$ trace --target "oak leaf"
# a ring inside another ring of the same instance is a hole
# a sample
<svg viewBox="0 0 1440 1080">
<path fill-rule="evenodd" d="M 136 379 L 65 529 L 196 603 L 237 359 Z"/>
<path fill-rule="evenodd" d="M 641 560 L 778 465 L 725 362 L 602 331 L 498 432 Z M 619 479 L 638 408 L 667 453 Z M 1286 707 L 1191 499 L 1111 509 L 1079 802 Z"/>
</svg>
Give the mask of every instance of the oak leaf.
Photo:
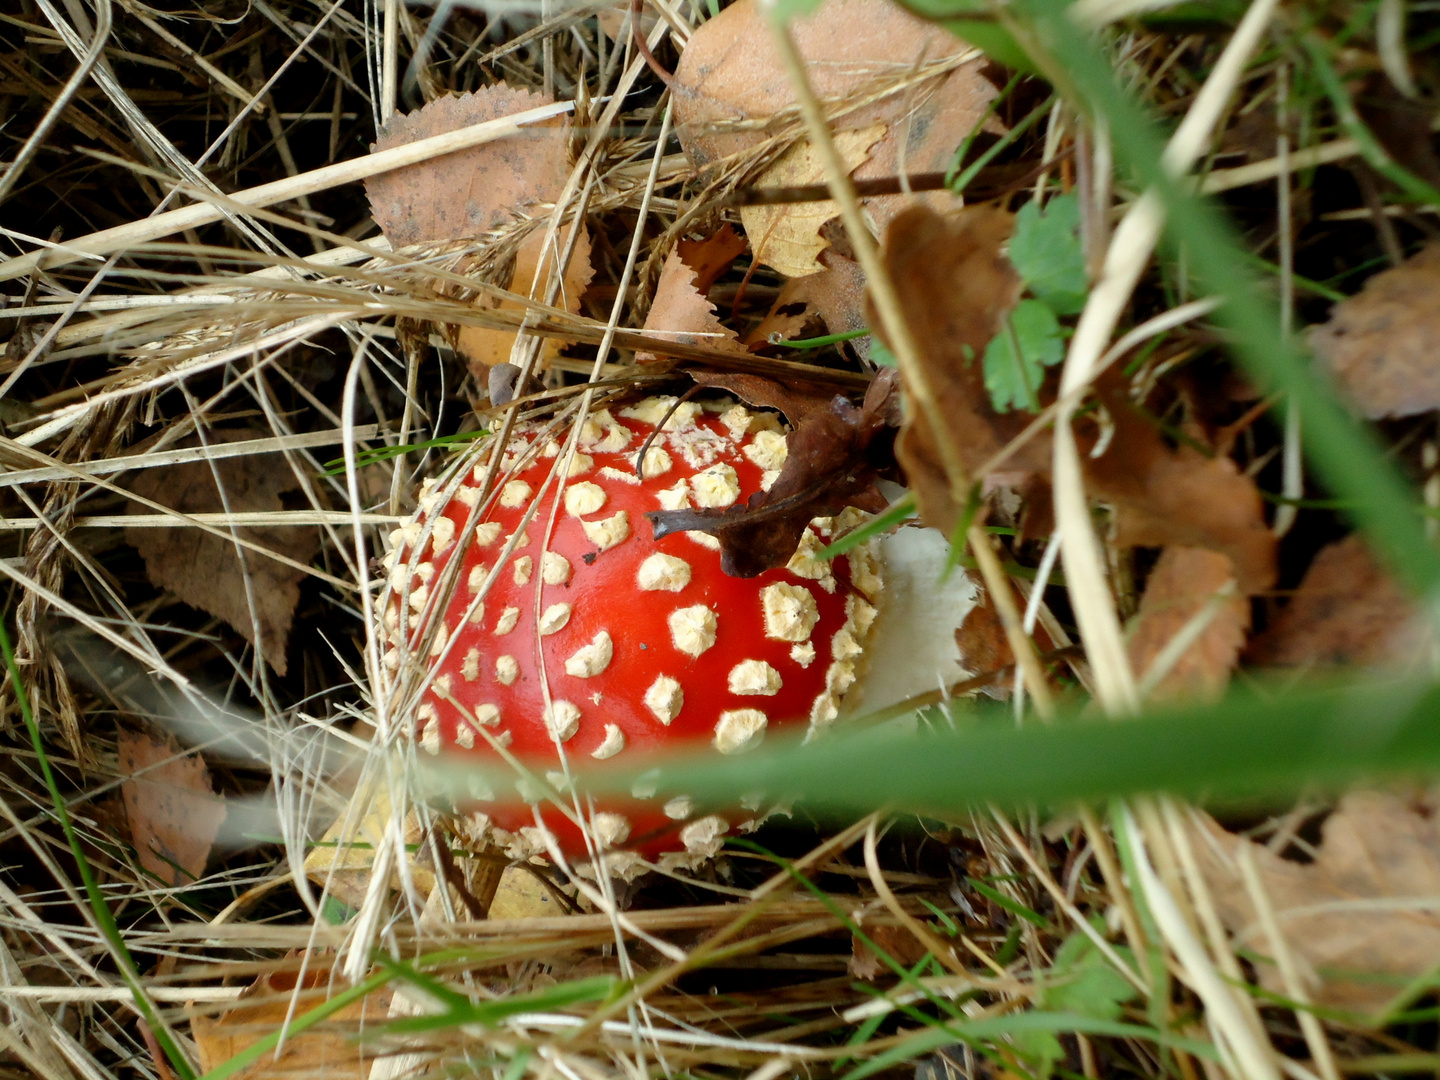
<svg viewBox="0 0 1440 1080">
<path fill-rule="evenodd" d="M 259 650 L 273 669 L 282 676 L 287 672 L 287 644 L 304 572 L 261 553 L 270 550 L 304 565 L 318 552 L 320 539 L 316 528 L 284 526 L 238 527 L 233 533 L 263 550 L 237 547 L 233 540 L 192 527 L 130 527 L 125 528 L 125 541 L 140 551 L 151 584 L 174 593 L 183 602 L 222 619 Z M 265 453 L 172 465 L 142 471 L 129 486 L 138 495 L 182 513 L 277 512 L 285 509 L 285 497 L 299 491 L 300 483 L 284 461 Z M 213 442 L 254 438 L 260 433 L 244 431 L 213 431 L 206 437 Z M 152 513 L 148 507 L 132 503 L 131 513 Z"/>
<path fill-rule="evenodd" d="M 1292 862 L 1263 846 L 1227 832 L 1209 818 L 1202 818 L 1194 833 L 1196 854 L 1221 918 L 1236 947 L 1273 958 L 1273 946 L 1261 928 L 1237 862 L 1237 853 L 1248 845 L 1277 916 L 1280 931 L 1315 1005 L 1366 1012 L 1382 1009 L 1411 980 L 1433 969 L 1440 952 L 1440 922 L 1433 908 L 1440 890 L 1440 804 L 1433 790 L 1413 800 L 1388 792 L 1358 792 L 1346 795 L 1325 822 L 1314 863 Z M 1262 987 L 1274 993 L 1287 994 L 1274 963 L 1268 960 L 1255 965 Z"/>
</svg>

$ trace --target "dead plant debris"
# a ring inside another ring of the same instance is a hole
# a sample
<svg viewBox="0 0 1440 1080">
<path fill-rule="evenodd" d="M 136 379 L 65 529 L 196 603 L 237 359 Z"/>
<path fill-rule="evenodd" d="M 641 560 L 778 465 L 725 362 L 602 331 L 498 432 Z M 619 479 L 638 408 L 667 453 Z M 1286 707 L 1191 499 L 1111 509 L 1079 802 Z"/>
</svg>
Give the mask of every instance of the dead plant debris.
<svg viewBox="0 0 1440 1080">
<path fill-rule="evenodd" d="M 1186 237 L 1133 268 L 1114 239 L 1140 197 L 1122 123 L 1072 99 L 1080 72 L 1024 54 L 1058 47 L 1022 3 L 981 21 L 968 5 L 800 0 L 787 27 L 843 160 L 828 173 L 762 0 L 562 6 L 215 4 L 191 12 L 39 0 L 0 17 L 0 543 L 17 651 L 0 723 L 0 1075 L 22 1077 L 410 1080 L 421 1076 L 842 1078 L 857 1068 L 927 1079 L 1137 1076 L 1249 1080 L 1435 1072 L 1430 994 L 1440 862 L 1434 789 L 1313 793 L 1264 822 L 1167 798 L 1125 800 L 1103 815 L 1034 799 L 1015 820 L 959 790 L 945 816 L 813 821 L 804 803 L 716 839 L 708 808 L 673 799 L 664 808 L 712 857 L 615 880 L 491 843 L 472 797 L 413 789 L 431 689 L 482 711 L 516 659 L 419 685 L 457 626 L 435 627 L 442 590 L 469 589 L 487 634 L 518 617 L 436 570 L 445 543 L 482 538 L 490 503 L 523 504 L 521 446 L 570 466 L 569 489 L 585 492 L 588 439 L 624 438 L 612 422 L 645 396 L 667 396 L 677 416 L 769 435 L 759 491 L 709 508 L 631 513 L 628 534 L 711 533 L 729 573 L 826 589 L 814 518 L 886 554 L 877 611 L 849 598 L 845 633 L 874 619 L 872 652 L 835 634 L 821 667 L 830 699 L 857 680 L 819 744 L 863 733 L 901 745 L 1067 733 L 1134 685 L 1147 703 L 1192 708 L 1242 690 L 1281 699 L 1319 680 L 1432 680 L 1429 602 L 1389 575 L 1341 501 L 1305 472 L 1293 439 L 1317 430 L 1238 366 L 1226 309 L 1202 309 Z M 1438 34 L 1427 4 L 1249 8 L 1266 49 L 1228 65 L 1240 12 L 1086 0 L 1072 7 L 1120 81 L 1164 124 L 1205 131 L 1204 174 L 1294 331 L 1415 487 L 1415 520 L 1440 505 L 1434 205 Z M 1099 349 L 1133 335 L 1074 403 L 1081 492 L 1058 487 L 1053 426 L 1060 374 L 1112 299 Z M 574 112 L 460 152 L 368 176 L 382 153 L 556 101 Z M 846 231 L 830 192 L 850 182 L 919 350 L 902 358 L 879 332 L 866 237 Z M 539 518 L 493 569 L 563 591 L 605 556 L 562 568 L 545 556 Z M 487 744 L 571 708 L 614 708 L 570 669 L 547 672 L 551 712 L 479 725 Z M 413 535 L 461 468 L 493 483 L 464 527 Z M 571 761 L 520 781 L 586 814 Z M 946 544 L 965 522 L 984 530 L 998 569 Z M 107 644 L 86 661 L 52 654 L 74 624 Z M 243 727 L 246 740 L 199 737 L 185 709 Z M 742 701 L 751 724 L 778 700 L 764 679 Z M 624 605 L 605 616 L 610 649 L 631 649 Z M 279 830 L 249 837 L 240 821 L 253 805 Z M 620 828 L 586 817 L 597 856 Z M 157 521 L 138 498 L 206 521 Z M 499 445 L 513 418 L 546 434 Z M 670 441 L 654 466 L 704 451 Z M 16 680 L 27 688 L 36 738 L 17 709 Z M 543 342 L 521 322 L 544 305 Z M 524 386 L 511 365 L 539 349 Z M 1006 636 L 1010 606 L 1031 640 Z M 193 455 L 197 424 L 217 457 Z M 713 540 L 667 540 L 692 556 Z"/>
<path fill-rule="evenodd" d="M 373 216 L 394 248 L 475 239 L 513 223 L 558 198 L 570 173 L 568 117 L 556 117 L 485 144 L 368 178 L 366 188 Z M 372 149 L 380 151 L 552 103 L 554 98 L 501 84 L 468 94 L 440 97 L 412 113 L 394 118 L 381 132 Z M 548 274 L 548 267 L 559 262 L 565 247 L 565 235 L 549 236 L 543 218 L 511 245 L 507 273 L 501 272 L 493 283 L 527 296 Z M 446 332 L 477 374 L 486 367 L 509 361 L 515 333 L 471 326 L 449 326 Z M 565 271 L 558 305 L 578 312 L 580 297 L 592 276 L 588 234 L 583 229 Z M 492 307 L 518 309 L 518 304 L 484 295 L 475 301 Z M 547 343 L 545 356 L 557 355 L 559 345 Z"/>
<path fill-rule="evenodd" d="M 155 738 L 142 733 L 123 732 L 118 736 L 119 768 L 122 775 L 121 794 L 133 844 L 143 869 L 160 883 L 174 888 L 200 880 L 227 812 L 224 800 L 215 794 L 211 776 L 200 753 L 187 753 L 173 737 Z"/>
<path fill-rule="evenodd" d="M 1246 660 L 1259 667 L 1315 669 L 1321 671 L 1374 668 L 1403 671 L 1428 662 L 1434 641 L 1413 601 L 1375 559 L 1364 539 L 1353 535 L 1321 549 L 1272 625 L 1249 644 Z"/>
<path fill-rule="evenodd" d="M 1234 566 L 1226 555 L 1207 549 L 1166 546 L 1149 575 L 1129 643 L 1131 664 L 1138 675 L 1154 675 L 1153 700 L 1208 701 L 1222 697 L 1240 655 L 1250 623 L 1249 603 L 1236 592 Z M 1161 672 L 1154 666 L 1163 659 L 1168 646 L 1182 633 L 1189 646 Z"/>
<path fill-rule="evenodd" d="M 173 592 L 180 600 L 224 620 L 247 641 L 259 647 L 266 662 L 282 677 L 288 669 L 288 645 L 304 572 L 322 542 L 315 528 L 302 526 L 243 526 L 217 534 L 190 527 L 130 527 L 124 537 L 142 556 L 148 578 L 156 586 Z M 281 512 L 300 493 L 301 483 L 281 459 L 256 455 L 195 462 L 144 471 L 130 484 L 134 493 L 183 514 Z M 207 441 L 217 443 L 255 438 L 255 431 L 219 431 L 208 434 Z M 150 512 L 146 507 L 134 505 L 134 513 Z M 272 552 L 290 561 L 282 562 L 266 553 Z"/>
</svg>

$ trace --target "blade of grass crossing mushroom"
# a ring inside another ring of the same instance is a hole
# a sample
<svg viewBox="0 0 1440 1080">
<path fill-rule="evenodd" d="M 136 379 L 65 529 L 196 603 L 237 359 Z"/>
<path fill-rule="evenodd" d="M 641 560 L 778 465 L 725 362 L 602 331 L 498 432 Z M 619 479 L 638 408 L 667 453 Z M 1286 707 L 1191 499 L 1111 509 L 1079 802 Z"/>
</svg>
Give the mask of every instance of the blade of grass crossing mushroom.
<svg viewBox="0 0 1440 1080">
<path fill-rule="evenodd" d="M 1224 301 L 1216 316 L 1235 333 L 1235 354 L 1256 380 L 1285 393 L 1305 417 L 1304 442 L 1308 458 L 1322 480 L 1338 496 L 1353 502 L 1352 518 L 1367 534 L 1401 577 L 1428 599 L 1440 588 L 1440 557 L 1426 541 L 1411 493 L 1384 456 L 1372 436 L 1355 422 L 1311 373 L 1301 351 L 1282 340 L 1273 308 L 1246 272 L 1247 263 L 1233 226 L 1210 204 L 1192 197 L 1173 179 L 1161 158 L 1159 141 L 1141 108 L 1115 83 L 1113 69 L 1068 18 L 1065 5 L 1053 0 L 1023 0 L 1017 11 L 1028 19 L 1052 58 L 1052 75 L 1107 118 L 1117 155 L 1150 188 L 1168 216 L 1172 236 L 1183 241 L 1193 275 Z"/>
<path fill-rule="evenodd" d="M 1433 775 L 1440 771 L 1440 730 L 1431 719 L 1440 708 L 1440 688 L 1367 680 L 1273 696 L 1262 691 L 1237 690 L 1213 706 L 1157 709 L 1121 725 L 1081 716 L 1078 707 L 1066 708 L 1054 724 L 1015 728 L 1004 705 L 982 705 L 953 712 L 957 727 L 935 723 L 922 738 L 898 738 L 882 726 L 850 736 L 832 735 L 802 747 L 778 736 L 741 758 L 716 760 L 711 756 L 678 757 L 660 767 L 659 787 L 702 800 L 728 798 L 746 790 L 782 790 L 803 800 L 819 815 L 839 815 L 886 803 L 900 809 L 943 816 L 989 801 L 1010 809 L 1027 806 L 1062 807 L 1077 802 L 1158 791 L 1204 798 L 1220 805 L 1265 805 L 1288 797 L 1311 783 L 1330 789 L 1363 776 Z M 627 790 L 643 769 L 638 766 L 593 778 L 597 790 Z M 1384 731 L 1376 731 L 1373 717 L 1385 716 Z"/>
<path fill-rule="evenodd" d="M 914 517 L 917 511 L 913 494 L 907 494 L 894 502 L 883 512 L 864 524 L 857 527 L 826 546 L 817 553 L 816 559 L 832 559 L 880 536 L 891 529 Z"/>
<path fill-rule="evenodd" d="M 156 1010 L 141 981 L 140 973 L 130 953 L 113 912 L 95 877 L 71 818 L 47 754 L 43 737 L 30 705 L 4 622 L 0 619 L 0 651 L 23 723 L 32 745 L 47 790 L 51 797 L 54 812 L 76 864 L 93 918 L 110 951 L 122 978 L 132 993 L 135 1008 L 147 1024 L 180 1080 L 195 1080 L 195 1071 L 177 1042 L 168 1024 Z"/>
<path fill-rule="evenodd" d="M 821 105 L 812 88 L 801 55 L 778 6 L 771 0 L 766 5 L 773 41 L 800 106 L 809 139 L 819 155 L 858 262 L 865 273 L 868 290 L 905 380 L 934 432 L 955 503 L 965 506 L 971 483 L 953 442 L 944 435 L 949 430 L 923 365 L 918 362 L 919 350 L 874 240 L 864 220 L 853 183 L 836 146 Z M 1024 635 L 1018 617 L 1006 618 L 1006 609 L 1016 615 L 1012 588 L 983 528 L 973 523 L 966 533 L 983 578 L 1001 616 L 1009 644 L 1019 664 L 1037 709 L 1044 709 L 1051 699 L 1032 640 Z"/>
</svg>

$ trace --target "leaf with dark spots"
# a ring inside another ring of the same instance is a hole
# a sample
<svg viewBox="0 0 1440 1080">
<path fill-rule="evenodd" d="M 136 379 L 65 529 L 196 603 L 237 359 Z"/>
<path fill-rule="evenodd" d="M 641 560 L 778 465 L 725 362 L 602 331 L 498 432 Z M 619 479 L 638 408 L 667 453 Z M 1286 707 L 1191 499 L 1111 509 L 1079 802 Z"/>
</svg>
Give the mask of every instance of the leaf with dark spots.
<svg viewBox="0 0 1440 1080">
<path fill-rule="evenodd" d="M 789 563 L 808 524 L 815 517 L 833 515 L 850 506 L 876 513 L 888 505 L 874 483 L 892 462 L 894 426 L 898 423 L 898 392 L 894 373 L 886 370 L 875 378 L 859 408 L 840 395 L 831 399 L 828 408 L 813 411 L 789 434 L 787 461 L 770 489 L 754 493 L 743 508 L 648 511 L 657 539 L 678 531 L 700 530 L 715 536 L 722 544 L 722 568 L 729 576 L 748 578 Z"/>
</svg>

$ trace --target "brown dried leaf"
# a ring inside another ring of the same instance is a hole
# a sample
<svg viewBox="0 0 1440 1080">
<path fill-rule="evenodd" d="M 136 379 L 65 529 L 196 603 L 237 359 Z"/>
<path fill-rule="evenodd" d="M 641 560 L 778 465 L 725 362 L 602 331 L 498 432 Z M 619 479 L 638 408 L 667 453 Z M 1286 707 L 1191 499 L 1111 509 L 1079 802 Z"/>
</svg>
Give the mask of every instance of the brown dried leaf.
<svg viewBox="0 0 1440 1080">
<path fill-rule="evenodd" d="M 268 1053 L 251 1065 L 233 1074 L 236 1080 L 272 1080 L 322 1076 L 327 1080 L 367 1080 L 371 1065 L 383 1051 L 369 1048 L 357 1038 L 366 1024 L 374 1026 L 387 1020 L 392 993 L 387 987 L 340 1009 L 320 1024 L 289 1034 L 278 1054 Z M 208 1073 L 291 1020 L 290 1011 L 299 972 L 281 971 L 262 975 L 243 992 L 236 1007 L 214 1018 L 191 1011 L 191 1023 L 202 1070 Z M 294 1014 L 299 1017 L 319 1006 L 343 986 L 327 964 L 307 969 Z"/>
<path fill-rule="evenodd" d="M 751 149 L 769 136 L 759 129 L 735 130 L 736 122 L 767 119 L 796 104 L 793 89 L 773 45 L 769 23 L 755 0 L 738 0 L 696 29 L 682 54 L 675 73 L 676 131 L 686 152 L 701 165 Z M 905 72 L 917 63 L 938 61 L 970 49 L 938 25 L 913 16 L 898 5 L 874 0 L 831 0 L 820 10 L 789 25 L 817 95 L 824 99 L 845 98 Z M 968 132 L 981 120 L 996 91 L 979 73 L 984 61 L 976 60 L 949 73 L 848 112 L 835 123 L 842 132 L 915 117 L 906 134 L 909 161 L 928 160 L 926 108 L 922 103 L 937 95 L 936 111 L 952 111 L 934 150 L 944 158 L 953 153 L 960 139 L 947 142 L 952 129 Z"/>
<path fill-rule="evenodd" d="M 744 341 L 750 349 L 761 349 L 775 337 L 784 340 L 797 337 L 812 320 L 819 318 L 828 334 L 845 333 L 864 329 L 869 325 L 865 309 L 865 278 L 857 262 L 828 250 L 820 253 L 819 260 L 826 268 L 818 273 L 790 279 L 784 283 L 769 313 Z M 863 357 L 868 358 L 868 340 L 858 339 L 851 343 Z"/>
<path fill-rule="evenodd" d="M 1404 668 L 1428 662 L 1433 638 L 1416 608 L 1390 575 L 1380 567 L 1362 538 L 1354 534 L 1319 551 L 1287 607 L 1248 650 L 1246 661 L 1261 666 L 1335 668 L 1339 667 Z"/>
<path fill-rule="evenodd" d="M 488 368 L 509 362 L 517 334 L 510 330 L 472 326 L 445 328 L 455 348 L 467 359 L 469 370 L 483 386 L 488 380 Z M 516 251 L 515 265 L 508 288 L 542 299 L 548 275 L 539 262 L 544 249 L 544 231 L 539 229 L 525 239 Z M 590 241 L 587 233 L 581 232 L 562 279 L 562 290 L 556 305 L 572 312 L 579 312 L 581 297 L 593 276 Z M 482 295 L 475 300 L 476 305 L 494 310 L 521 311 L 522 305 Z M 542 364 L 557 355 L 563 343 L 556 339 L 546 339 L 540 348 Z M 549 262 L 558 261 L 558 255 L 552 254 Z M 563 242 L 563 235 L 556 239 Z"/>
<path fill-rule="evenodd" d="M 1020 295 L 1023 284 L 1001 251 L 1013 231 L 1013 214 L 984 205 L 943 217 L 921 206 L 900 213 L 888 229 L 883 256 L 922 356 L 939 411 L 949 423 L 938 436 L 949 440 L 966 470 L 972 474 L 1026 427 L 1029 418 L 1018 412 L 996 414 L 989 404 L 980 358 Z M 954 532 L 961 510 L 952 499 L 936 434 L 918 406 L 898 439 L 897 454 L 914 491 L 923 520 L 948 536 Z M 1018 452 L 1005 467 L 1017 483 L 1032 473 L 1048 475 L 1050 438 L 1042 433 Z M 905 387 L 914 402 L 915 387 Z M 872 327 L 881 325 L 872 312 Z"/>
<path fill-rule="evenodd" d="M 1098 391 L 1114 427 L 1108 448 L 1097 457 L 1083 455 L 1087 488 L 1093 496 L 1114 506 L 1116 513 L 1115 543 L 1121 546 L 1174 546 L 1201 547 L 1225 554 L 1232 561 L 1240 591 L 1249 596 L 1269 588 L 1275 577 L 1276 540 L 1265 522 L 1263 501 L 1253 480 L 1243 474 L 1229 457 L 1218 455 L 1208 457 L 1189 444 L 1170 449 L 1158 427 L 1131 405 L 1123 386 L 1106 379 Z"/>
<path fill-rule="evenodd" d="M 734 331 L 722 324 L 717 316 L 715 307 L 697 286 L 698 276 L 695 269 L 685 260 L 683 252 L 678 247 L 667 256 L 663 265 L 650 310 L 644 324 L 644 330 L 663 335 L 665 340 L 688 345 L 706 345 L 742 353 L 746 352 Z M 636 359 L 640 364 L 656 360 L 654 353 L 637 352 Z"/>
<path fill-rule="evenodd" d="M 748 250 L 748 242 L 731 224 L 726 223 L 713 233 L 701 239 L 681 238 L 677 244 L 681 257 L 694 273 L 694 287 L 703 296 L 707 296 L 715 284 L 730 268 L 736 259 Z"/>
<path fill-rule="evenodd" d="M 365 183 L 374 218 L 394 247 L 476 237 L 512 220 L 528 204 L 553 202 L 559 196 L 570 171 L 568 156 L 569 119 L 563 116 L 528 126 L 517 134 L 370 178 Z M 391 119 L 372 148 L 379 151 L 552 103 L 551 97 L 498 84 L 472 93 L 442 97 L 411 113 Z M 451 341 L 470 361 L 471 371 L 484 382 L 482 368 L 509 360 L 515 332 L 477 327 L 450 328 Z M 579 311 L 579 298 L 593 275 L 588 237 L 582 234 L 564 273 L 560 306 Z M 516 252 L 515 267 L 507 288 L 528 294 L 540 268 L 542 288 L 549 266 L 542 267 L 543 232 L 528 235 Z M 555 355 L 560 343 L 548 340 L 541 351 L 544 359 Z M 478 302 L 489 307 L 517 308 L 483 296 Z M 546 264 L 559 258 L 553 251 Z"/>
<path fill-rule="evenodd" d="M 1261 928 L 1235 859 L 1240 848 L 1249 845 L 1287 946 L 1296 960 L 1313 1001 L 1323 1007 L 1365 1011 L 1382 1010 L 1406 982 L 1432 969 L 1440 952 L 1440 925 L 1429 906 L 1440 891 L 1440 806 L 1433 791 L 1414 801 L 1383 792 L 1358 792 L 1345 796 L 1324 824 L 1317 859 L 1309 865 L 1285 860 L 1265 847 L 1229 833 L 1207 818 L 1195 833 L 1195 851 L 1225 927 L 1235 938 L 1235 945 L 1271 957 L 1274 949 Z M 1256 963 L 1262 986 L 1273 993 L 1286 994 L 1274 963 Z"/>
<path fill-rule="evenodd" d="M 826 201 L 790 204 L 743 206 L 740 210 L 741 220 L 755 253 L 755 259 L 789 277 L 799 277 L 819 273 L 825 267 L 816 259 L 829 243 L 821 234 L 822 225 L 840 212 L 836 202 Z M 799 187 L 823 183 L 828 176 L 818 153 L 809 141 L 798 141 L 754 180 L 759 187 Z M 836 149 L 849 174 L 865 162 L 871 147 L 880 140 L 886 129 L 884 124 L 874 124 L 864 128 L 837 132 L 834 139 Z"/>
<path fill-rule="evenodd" d="M 1204 548 L 1166 547 L 1149 575 L 1128 647 L 1133 671 L 1144 674 L 1170 642 L 1213 602 L 1218 605 L 1199 637 L 1192 643 L 1151 693 L 1152 700 L 1214 700 L 1224 693 L 1244 643 L 1250 620 L 1249 603 L 1233 589 L 1234 571 L 1228 556 Z M 1216 596 L 1228 586 L 1232 586 L 1228 597 Z"/>
<path fill-rule="evenodd" d="M 519 133 L 369 178 L 365 183 L 373 216 L 395 248 L 478 236 L 511 220 L 517 210 L 533 202 L 553 202 L 559 195 L 569 171 L 567 142 L 569 122 L 564 116 L 528 126 Z M 411 113 L 393 117 L 380 134 L 372 150 L 381 151 L 552 103 L 551 97 L 498 84 L 476 92 L 439 98 Z"/>
<path fill-rule="evenodd" d="M 863 928 L 865 936 L 891 960 L 908 969 L 919 963 L 928 953 L 928 949 L 907 928 L 882 924 Z M 852 934 L 852 955 L 848 964 L 851 976 L 867 981 L 874 981 L 879 977 L 893 974 L 893 969 L 857 934 Z"/>
<path fill-rule="evenodd" d="M 258 624 L 263 657 L 280 676 L 286 674 L 288 637 L 304 573 L 246 547 L 240 555 L 231 540 L 194 528 L 129 527 L 124 539 L 141 553 L 151 584 L 172 592 L 186 603 L 221 618 L 253 645 Z M 285 509 L 283 496 L 298 490 L 300 484 L 285 463 L 274 456 L 257 454 L 143 470 L 129 486 L 137 495 L 184 513 L 238 512 L 273 512 Z M 303 564 L 309 562 L 319 548 L 319 533 L 314 527 L 238 527 L 238 536 Z M 248 431 L 214 431 L 206 437 L 212 442 L 254 438 L 263 433 Z M 133 513 L 151 513 L 148 507 L 132 504 Z M 254 607 L 254 620 L 246 592 L 247 576 Z M 224 503 L 216 486 L 217 474 L 226 496 Z"/>
<path fill-rule="evenodd" d="M 995 91 L 983 89 L 989 83 L 968 65 L 948 77 L 923 85 L 907 96 L 906 106 L 854 174 L 857 180 L 881 179 L 905 174 L 944 173 L 952 166 L 958 148 L 974 129 Z M 880 236 L 899 213 L 912 206 L 922 205 L 937 213 L 950 213 L 963 207 L 964 199 L 944 189 L 926 192 L 878 196 L 865 199 L 865 206 Z M 994 119 L 985 122 L 985 130 L 1003 135 L 1004 127 Z"/>
<path fill-rule="evenodd" d="M 1012 666 L 1015 659 L 1001 620 L 990 599 L 988 591 L 981 589 L 975 605 L 955 633 L 955 640 L 967 667 L 977 674 L 1001 671 Z"/>
<path fill-rule="evenodd" d="M 1048 490 L 1052 440 L 1042 431 L 1021 447 L 991 476 L 974 476 L 1033 419 L 1022 411 L 996 414 L 985 389 L 981 357 L 1019 295 L 1022 284 L 1002 252 L 1013 226 L 1013 216 L 989 207 L 973 207 L 944 217 L 919 206 L 904 212 L 891 223 L 883 254 L 915 337 L 940 413 L 949 421 L 943 433 L 972 480 L 1042 495 Z M 1158 426 L 1129 402 L 1126 385 L 1112 377 L 1096 387 L 1110 425 L 1107 448 L 1098 457 L 1082 454 L 1089 492 L 1117 509 L 1116 542 L 1121 545 L 1205 547 L 1229 555 L 1244 593 L 1260 592 L 1273 581 L 1275 541 L 1264 521 L 1263 503 L 1254 484 L 1226 456 L 1209 457 L 1186 444 L 1171 450 Z M 916 497 L 923 520 L 949 535 L 956 526 L 960 508 L 953 502 L 936 435 L 918 406 L 897 442 L 897 452 Z M 1087 452 L 1105 433 L 1095 423 L 1078 433 Z"/>
<path fill-rule="evenodd" d="M 1440 408 L 1440 365 L 1434 360 L 1440 352 L 1440 307 L 1435 302 L 1440 293 L 1440 243 L 1431 243 L 1403 264 L 1370 277 L 1361 292 L 1336 305 L 1327 323 L 1311 328 L 1308 342 L 1357 410 L 1367 418 L 1400 417 Z"/>
<path fill-rule="evenodd" d="M 122 776 L 121 793 L 131 837 L 143 869 L 171 888 L 190 884 L 202 877 L 211 849 L 228 812 L 224 799 L 214 793 L 208 768 L 198 753 L 185 753 L 173 738 L 154 739 L 144 734 L 122 731 L 118 740 L 118 765 Z"/>
<path fill-rule="evenodd" d="M 835 515 L 848 506 L 876 513 L 888 504 L 874 484 L 889 463 L 891 422 L 897 419 L 897 381 L 889 370 L 876 377 L 859 409 L 842 396 L 833 397 L 829 408 L 813 412 L 787 437 L 788 455 L 780 474 L 769 490 L 754 493 L 743 508 L 648 511 L 657 539 L 677 531 L 695 530 L 712 533 L 722 544 L 722 569 L 730 576 L 748 578 L 789 563 L 809 522 L 815 517 Z"/>
</svg>

